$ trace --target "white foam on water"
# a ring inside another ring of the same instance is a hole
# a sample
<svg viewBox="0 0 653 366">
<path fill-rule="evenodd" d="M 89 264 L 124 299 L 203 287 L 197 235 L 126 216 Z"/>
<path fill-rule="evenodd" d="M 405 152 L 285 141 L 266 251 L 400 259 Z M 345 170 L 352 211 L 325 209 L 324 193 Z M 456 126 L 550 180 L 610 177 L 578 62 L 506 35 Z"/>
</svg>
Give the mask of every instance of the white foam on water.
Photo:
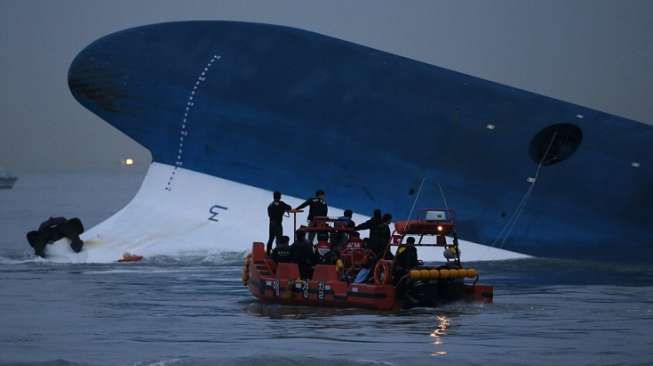
<svg viewBox="0 0 653 366">
<path fill-rule="evenodd" d="M 266 241 L 268 236 L 267 206 L 271 200 L 272 192 L 254 187 L 196 172 L 153 162 L 138 192 L 129 204 L 108 219 L 81 235 L 85 243 L 82 252 L 74 254 L 66 238 L 46 247 L 46 255 L 50 261 L 68 263 L 106 263 L 118 261 L 125 252 L 146 257 L 159 256 L 180 257 L 198 255 L 219 256 L 223 253 L 249 253 L 253 241 Z M 527 258 L 525 255 L 461 240 L 460 245 L 465 261 L 496 260 Z M 443 259 L 441 249 L 419 248 L 420 258 L 426 261 L 438 261 Z M 293 230 L 293 218 L 284 219 L 284 232 L 291 237 Z M 294 207 L 302 203 L 303 199 L 285 196 L 283 200 Z M 367 216 L 354 214 L 354 222 L 368 220 Z M 305 222 L 306 213 L 298 215 L 298 225 Z M 175 176 L 173 186 L 166 186 L 173 171 Z M 342 209 L 330 207 L 329 213 L 342 213 Z"/>
<path fill-rule="evenodd" d="M 37 263 L 47 263 L 49 262 L 45 259 L 40 257 L 36 257 L 24 259 L 18 259 L 0 256 L 0 264 L 16 264 Z"/>
</svg>

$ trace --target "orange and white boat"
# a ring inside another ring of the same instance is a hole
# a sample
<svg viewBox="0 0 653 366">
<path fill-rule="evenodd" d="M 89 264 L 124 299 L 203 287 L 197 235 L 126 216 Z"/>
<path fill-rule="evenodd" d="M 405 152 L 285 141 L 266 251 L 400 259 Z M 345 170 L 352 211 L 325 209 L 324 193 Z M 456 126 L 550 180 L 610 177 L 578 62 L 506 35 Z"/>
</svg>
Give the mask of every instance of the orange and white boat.
<svg viewBox="0 0 653 366">
<path fill-rule="evenodd" d="M 339 254 L 339 262 L 335 265 L 315 264 L 311 278 L 301 278 L 298 265 L 294 263 L 275 263 L 273 259 L 267 256 L 262 242 L 253 242 L 251 253 L 245 259 L 243 281 L 253 295 L 265 302 L 288 304 L 323 306 L 358 307 L 385 310 L 423 306 L 436 306 L 443 303 L 455 301 L 493 302 L 493 286 L 478 284 L 478 273 L 475 269 L 463 267 L 460 259 L 453 211 L 430 209 L 425 211 L 422 219 L 396 222 L 388 247 L 404 245 L 407 237 L 415 237 L 415 247 L 441 247 L 445 250 L 446 263 L 438 266 L 428 266 L 421 264 L 417 267 L 399 274 L 393 272 L 394 261 L 383 259 L 377 261 L 369 280 L 362 283 L 351 283 L 346 275 L 347 269 L 360 267 L 370 253 L 354 235 L 350 235 L 346 246 Z M 337 220 L 326 218 L 313 219 L 311 226 L 299 228 L 304 231 L 322 233 L 353 232 L 350 228 L 339 225 Z M 434 243 L 424 242 L 429 238 L 436 238 Z M 447 235 L 453 240 L 448 241 Z"/>
</svg>

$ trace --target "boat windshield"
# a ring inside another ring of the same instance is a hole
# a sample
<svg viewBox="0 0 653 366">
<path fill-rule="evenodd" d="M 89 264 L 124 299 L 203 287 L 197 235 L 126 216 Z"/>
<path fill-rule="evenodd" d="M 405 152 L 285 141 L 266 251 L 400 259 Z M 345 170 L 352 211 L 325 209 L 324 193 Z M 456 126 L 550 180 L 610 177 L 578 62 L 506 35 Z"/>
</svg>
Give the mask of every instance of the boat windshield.
<svg viewBox="0 0 653 366">
<path fill-rule="evenodd" d="M 421 220 L 430 222 L 445 223 L 454 224 L 456 215 L 454 210 L 450 209 L 438 208 L 428 208 L 420 210 L 421 214 L 418 216 L 418 220 Z"/>
</svg>

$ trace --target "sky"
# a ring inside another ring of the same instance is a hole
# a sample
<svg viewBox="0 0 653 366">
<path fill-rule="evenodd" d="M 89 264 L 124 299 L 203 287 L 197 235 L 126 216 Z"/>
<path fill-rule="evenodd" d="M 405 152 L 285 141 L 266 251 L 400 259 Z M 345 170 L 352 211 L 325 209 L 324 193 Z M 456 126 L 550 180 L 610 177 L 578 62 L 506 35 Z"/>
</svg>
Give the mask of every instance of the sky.
<svg viewBox="0 0 653 366">
<path fill-rule="evenodd" d="M 135 169 L 146 169 L 150 156 L 146 150 L 77 103 L 67 88 L 67 72 L 71 61 L 84 47 L 102 36 L 127 28 L 160 22 L 184 20 L 234 20 L 260 22 L 301 28 L 563 100 L 653 125 L 653 1 L 572 0 L 560 1 L 463 1 L 342 1 L 238 0 L 234 1 L 58 0 L 0 0 L 0 165 L 14 172 L 97 171 L 119 169 L 123 158 L 130 157 L 136 161 Z"/>
</svg>

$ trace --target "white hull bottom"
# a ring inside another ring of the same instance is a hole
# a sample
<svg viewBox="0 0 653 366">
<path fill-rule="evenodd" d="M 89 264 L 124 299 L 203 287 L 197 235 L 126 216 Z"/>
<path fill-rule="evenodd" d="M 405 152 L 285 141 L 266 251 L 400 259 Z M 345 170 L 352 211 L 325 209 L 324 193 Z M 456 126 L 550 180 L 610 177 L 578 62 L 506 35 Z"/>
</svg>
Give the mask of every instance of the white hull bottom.
<svg viewBox="0 0 653 366">
<path fill-rule="evenodd" d="M 58 262 L 99 263 L 115 262 L 126 252 L 147 257 L 162 255 L 166 256 L 207 255 L 230 252 L 245 253 L 250 250 L 253 241 L 267 242 L 268 232 L 267 206 L 272 198 L 272 192 L 200 173 L 153 162 L 138 192 L 129 204 L 108 219 L 84 233 L 81 237 L 85 243 L 82 253 L 74 253 L 70 248 L 66 238 L 46 247 L 47 259 Z M 530 256 L 461 240 L 460 244 L 463 261 L 501 260 L 526 258 Z M 419 248 L 420 259 L 427 261 L 443 261 L 442 249 Z M 284 233 L 292 238 L 293 222 L 292 217 L 284 219 Z M 304 200 L 284 195 L 283 200 L 295 208 Z M 341 216 L 342 208 L 329 207 L 330 216 Z M 354 213 L 354 222 L 361 223 L 369 217 Z M 298 214 L 298 225 L 305 222 L 306 213 Z M 175 177 L 168 187 L 170 176 Z"/>
</svg>

